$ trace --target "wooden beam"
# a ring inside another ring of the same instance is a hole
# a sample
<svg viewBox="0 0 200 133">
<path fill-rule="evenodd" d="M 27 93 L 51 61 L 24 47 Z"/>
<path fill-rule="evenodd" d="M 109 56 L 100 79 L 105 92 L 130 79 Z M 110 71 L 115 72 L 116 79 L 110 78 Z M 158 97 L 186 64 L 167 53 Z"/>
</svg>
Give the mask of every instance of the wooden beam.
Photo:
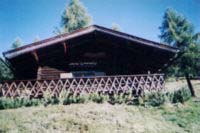
<svg viewBox="0 0 200 133">
<path fill-rule="evenodd" d="M 38 65 L 39 63 L 39 59 L 38 55 L 36 51 L 34 51 L 30 54 L 32 54 L 34 58 L 37 63 Z"/>
<path fill-rule="evenodd" d="M 67 52 L 67 46 L 66 42 L 63 42 L 64 53 L 66 56 Z"/>
</svg>

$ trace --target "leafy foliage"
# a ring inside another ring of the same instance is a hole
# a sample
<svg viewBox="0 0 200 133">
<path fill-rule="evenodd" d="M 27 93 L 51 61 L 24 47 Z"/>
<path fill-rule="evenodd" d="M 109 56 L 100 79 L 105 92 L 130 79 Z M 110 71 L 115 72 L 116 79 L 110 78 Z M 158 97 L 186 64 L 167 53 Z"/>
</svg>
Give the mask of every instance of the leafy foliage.
<svg viewBox="0 0 200 133">
<path fill-rule="evenodd" d="M 156 92 L 146 95 L 145 100 L 146 104 L 153 106 L 159 106 L 163 104 L 167 101 L 166 94 L 164 93 L 154 93 Z"/>
<path fill-rule="evenodd" d="M 49 105 L 50 104 L 54 105 L 52 104 L 58 104 L 59 103 L 59 99 L 51 95 L 52 94 L 48 92 L 50 91 L 46 91 L 43 96 L 42 102 L 44 105 L 45 106 Z"/>
<path fill-rule="evenodd" d="M 179 48 L 180 50 L 178 57 L 179 55 L 179 57 L 173 65 L 168 71 L 171 75 L 178 76 L 182 76 L 186 74 L 190 75 L 191 76 L 196 76 L 198 72 L 200 55 L 199 40 L 199 33 L 195 34 L 193 25 L 182 15 L 179 14 L 174 10 L 170 8 L 166 10 L 161 27 L 159 27 L 161 32 L 160 38 L 163 42 Z"/>
<path fill-rule="evenodd" d="M 9 62 L 8 63 L 5 59 L 4 61 L 0 56 L 0 81 L 5 80 L 9 80 L 14 78 L 14 74 L 13 74 L 11 69 L 9 68 L 11 68 Z M 20 38 L 16 38 L 12 45 L 12 48 L 15 49 L 19 47 L 23 44 Z"/>
<path fill-rule="evenodd" d="M 12 72 L 9 67 L 7 63 L 5 63 L 7 62 L 2 59 L 1 58 L 0 56 L 0 81 L 5 80 L 13 79 L 14 76 L 13 76 Z"/>
<path fill-rule="evenodd" d="M 2 98 L 4 97 L 0 98 L 0 109 L 9 109 L 23 107 L 23 106 L 26 107 L 32 106 L 36 106 L 40 104 L 41 104 L 41 101 L 39 99 L 35 99 L 19 98 L 14 98 L 16 99 L 10 98 Z"/>
<path fill-rule="evenodd" d="M 121 30 L 120 26 L 116 23 L 113 23 L 112 25 L 112 29 L 117 31 L 121 31 Z"/>
<path fill-rule="evenodd" d="M 170 98 L 172 103 L 180 103 L 178 102 L 183 103 L 184 103 L 184 102 L 189 100 L 191 97 L 191 93 L 188 88 L 185 87 L 181 88 L 182 89 L 175 91 L 173 94 L 172 92 L 173 97 L 171 96 Z"/>
<path fill-rule="evenodd" d="M 60 104 L 66 105 L 76 103 L 84 103 L 84 100 L 79 100 L 81 99 L 79 95 L 73 94 L 68 94 L 65 98 L 63 102 L 63 103 Z"/>
<path fill-rule="evenodd" d="M 78 29 L 88 26 L 91 22 L 91 18 L 88 14 L 83 4 L 78 0 L 71 0 L 69 4 L 63 13 L 62 17 L 61 18 L 61 26 L 62 30 L 61 31 L 58 29 L 56 30 L 62 33 L 63 32 L 71 32 Z"/>
<path fill-rule="evenodd" d="M 181 57 L 178 61 L 180 62 L 178 66 L 181 68 L 182 72 L 190 74 L 190 76 L 197 76 L 197 75 L 200 70 L 199 67 L 200 69 L 200 45 L 198 44 L 194 45 L 196 44 L 190 44 L 188 48 L 186 49 Z"/>
<path fill-rule="evenodd" d="M 193 35 L 194 30 L 193 26 L 189 22 L 184 16 L 179 14 L 174 10 L 170 8 L 168 8 L 165 13 L 164 15 L 163 22 L 161 27 L 159 27 L 161 31 L 161 33 L 160 37 L 162 41 L 169 44 L 173 46 L 184 48 L 184 47 L 188 48 L 186 47 L 191 43 Z"/>
<path fill-rule="evenodd" d="M 89 100 L 90 100 L 97 103 L 102 103 L 108 101 L 109 98 L 108 95 L 99 94 L 95 93 L 93 93 L 89 95 Z"/>
<path fill-rule="evenodd" d="M 36 36 L 33 41 L 33 42 L 37 42 L 40 41 L 40 37 L 38 36 Z"/>
<path fill-rule="evenodd" d="M 19 38 L 16 38 L 14 42 L 12 44 L 12 48 L 15 49 L 23 45 L 23 44 L 22 40 L 18 37 Z"/>
<path fill-rule="evenodd" d="M 165 93 L 160 92 L 156 92 L 150 93 L 145 95 L 144 102 L 146 105 L 157 106 L 163 105 L 165 103 L 173 103 L 171 104 L 178 103 L 183 103 L 187 101 L 191 98 L 191 93 L 188 87 L 183 87 L 173 92 L 163 92 Z"/>
<path fill-rule="evenodd" d="M 30 99 L 25 97 L 13 98 L 0 98 L 0 109 L 16 108 L 24 106 L 35 106 L 40 104 L 41 106 L 42 104 L 45 106 L 57 104 L 65 105 L 82 103 L 86 103 L 90 101 L 93 102 L 98 103 L 102 103 L 107 102 L 111 104 L 119 104 L 136 105 L 147 106 L 145 105 L 152 106 L 158 106 L 162 105 L 167 102 L 168 103 L 183 103 L 191 98 L 191 94 L 188 88 L 184 87 L 174 92 L 168 92 L 164 93 L 160 92 L 154 92 L 145 94 L 143 98 L 139 96 L 137 97 L 133 96 L 131 92 L 130 93 L 110 94 L 100 94 L 96 93 L 84 94 L 67 93 L 66 91 L 62 91 L 59 96 L 60 97 L 55 97 L 53 96 L 47 91 L 44 95 L 42 99 Z"/>
</svg>

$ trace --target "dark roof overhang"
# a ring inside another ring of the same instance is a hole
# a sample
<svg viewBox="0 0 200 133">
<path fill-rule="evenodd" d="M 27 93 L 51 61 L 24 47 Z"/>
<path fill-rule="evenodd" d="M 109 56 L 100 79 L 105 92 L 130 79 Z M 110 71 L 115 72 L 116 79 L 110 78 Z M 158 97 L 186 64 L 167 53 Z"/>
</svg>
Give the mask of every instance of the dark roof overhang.
<svg viewBox="0 0 200 133">
<path fill-rule="evenodd" d="M 128 40 L 126 41 L 134 42 L 133 46 L 134 45 L 141 45 L 151 47 L 153 47 L 159 50 L 163 50 L 170 53 L 175 54 L 179 51 L 177 48 L 171 46 L 156 42 L 145 39 L 128 34 L 122 32 L 116 31 L 110 29 L 95 25 L 93 25 L 91 26 L 74 31 L 74 32 L 62 34 L 57 36 L 40 41 L 14 49 L 3 53 L 4 57 L 9 60 L 10 59 L 12 59 L 24 54 L 32 52 L 39 49 L 47 47 L 51 45 L 53 45 L 78 37 L 88 34 L 96 32 L 100 32 L 106 35 L 106 34 L 111 35 L 118 38 Z M 170 60 L 172 60 L 171 58 Z"/>
</svg>

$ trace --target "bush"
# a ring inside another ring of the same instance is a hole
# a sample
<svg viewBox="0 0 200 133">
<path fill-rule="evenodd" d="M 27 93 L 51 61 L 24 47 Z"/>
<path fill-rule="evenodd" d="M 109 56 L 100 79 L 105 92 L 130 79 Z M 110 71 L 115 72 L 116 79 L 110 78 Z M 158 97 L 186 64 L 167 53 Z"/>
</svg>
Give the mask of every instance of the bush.
<svg viewBox="0 0 200 133">
<path fill-rule="evenodd" d="M 102 103 L 106 101 L 108 101 L 109 98 L 108 95 L 100 94 L 96 93 L 92 93 L 90 94 L 89 95 L 89 100 L 97 103 Z"/>
<path fill-rule="evenodd" d="M 64 99 L 63 103 L 60 104 L 66 105 L 74 103 L 76 103 L 76 95 L 74 94 L 68 94 Z"/>
<path fill-rule="evenodd" d="M 12 104 L 11 106 L 11 99 L 4 98 L 0 98 L 0 109 L 4 109 L 11 108 Z"/>
<path fill-rule="evenodd" d="M 125 99 L 124 94 L 120 93 L 122 94 L 114 94 L 110 96 L 110 98 L 109 102 L 112 104 L 120 104 L 125 103 Z"/>
<path fill-rule="evenodd" d="M 167 102 L 174 103 L 184 103 L 184 102 L 189 100 L 191 98 L 191 94 L 190 90 L 186 87 L 184 87 L 180 88 L 180 89 L 173 92 L 158 92 L 150 93 L 145 95 L 145 103 L 148 105 L 155 106 L 159 106 Z"/>
<path fill-rule="evenodd" d="M 83 94 L 67 94 L 65 98 L 64 97 L 63 101 L 60 101 L 61 104 L 66 105 L 76 103 L 86 103 L 84 102 L 88 101 L 88 96 Z"/>
<path fill-rule="evenodd" d="M 159 92 L 147 93 L 142 97 L 134 97 L 134 96 L 131 92 L 124 94 L 126 93 L 115 94 L 111 95 L 107 94 L 92 93 L 88 94 L 75 94 L 69 93 L 65 90 L 62 91 L 57 98 L 52 96 L 50 93 L 46 92 L 43 99 L 32 99 L 21 97 L 13 99 L 14 98 L 0 98 L 0 109 L 5 109 L 22 107 L 23 106 L 27 107 L 32 106 L 36 106 L 40 104 L 44 104 L 46 106 L 50 104 L 61 104 L 66 105 L 76 103 L 84 103 L 90 101 L 97 103 L 101 103 L 108 102 L 112 104 L 122 104 L 124 103 L 128 105 L 142 105 L 159 106 L 167 102 L 174 103 L 183 103 L 191 98 L 191 94 L 188 88 L 184 87 L 174 92 Z"/>
<path fill-rule="evenodd" d="M 49 91 L 45 91 L 43 94 L 43 104 L 46 106 L 53 103 L 54 102 L 52 102 L 54 98 Z"/>
<path fill-rule="evenodd" d="M 58 100 L 60 104 L 63 104 L 65 100 L 65 98 L 69 95 L 66 90 L 67 89 L 63 89 L 60 93 L 58 97 Z"/>
<path fill-rule="evenodd" d="M 159 106 L 165 103 L 167 99 L 166 94 L 167 93 L 157 92 L 152 92 L 154 93 L 150 93 L 145 96 L 145 101 L 144 99 L 145 104 L 153 106 Z"/>
<path fill-rule="evenodd" d="M 2 97 L 4 98 L 0 98 L 0 109 L 9 109 L 23 107 L 23 106 L 26 107 L 32 106 L 36 106 L 42 103 L 41 100 L 37 99 L 33 99 L 21 98 L 14 98 L 16 99 L 12 98 L 8 98 Z"/>
<path fill-rule="evenodd" d="M 85 103 L 89 101 L 89 96 L 86 94 L 80 94 L 77 98 L 77 103 Z"/>
<path fill-rule="evenodd" d="M 182 88 L 178 90 L 173 93 L 173 98 L 171 99 L 172 101 L 172 103 L 177 103 L 179 102 L 184 103 L 186 101 L 187 101 L 191 98 L 191 94 L 190 90 L 186 87 L 182 87 Z"/>
<path fill-rule="evenodd" d="M 134 105 L 138 105 L 139 104 L 139 100 L 138 97 L 135 97 L 131 94 L 133 93 L 122 93 L 118 94 L 114 94 L 109 96 L 108 102 L 112 104 L 121 104 Z"/>
<path fill-rule="evenodd" d="M 180 102 L 182 103 L 190 99 L 191 95 L 189 89 L 186 87 L 184 87 L 174 92 L 156 92 L 146 93 L 142 98 L 141 96 L 135 97 L 134 96 L 131 92 L 124 94 L 126 93 L 114 94 L 113 95 L 105 94 L 94 93 L 86 94 L 77 94 L 69 93 L 66 91 L 65 90 L 61 92 L 57 100 L 54 98 L 53 99 L 48 93 L 45 98 L 46 100 L 44 101 L 48 101 L 48 104 L 59 103 L 65 105 L 76 103 L 84 103 L 88 101 L 91 101 L 97 103 L 109 102 L 111 104 L 122 104 L 124 103 L 130 105 L 142 105 L 159 106 L 165 103 L 166 102 L 176 103 Z M 55 102 L 52 102 L 52 98 L 54 101 Z"/>
</svg>

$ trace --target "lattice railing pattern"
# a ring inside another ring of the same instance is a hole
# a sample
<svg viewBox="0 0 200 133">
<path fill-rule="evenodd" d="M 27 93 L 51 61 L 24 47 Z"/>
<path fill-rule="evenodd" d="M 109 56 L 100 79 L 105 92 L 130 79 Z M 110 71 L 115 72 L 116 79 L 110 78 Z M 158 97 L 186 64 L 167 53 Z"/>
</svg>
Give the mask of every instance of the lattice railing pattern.
<svg viewBox="0 0 200 133">
<path fill-rule="evenodd" d="M 164 75 L 162 74 L 150 74 L 146 75 L 133 75 L 111 76 L 98 77 L 78 78 L 59 79 L 51 80 L 37 80 L 15 81 L 8 81 L 1 84 L 0 85 L 0 92 L 1 96 L 10 97 L 26 96 L 27 97 L 41 97 L 46 92 L 50 93 L 51 95 L 58 96 L 60 92 L 64 89 L 67 91 L 74 93 L 91 93 L 95 92 L 102 93 L 124 93 L 129 92 L 131 91 L 135 93 L 135 95 L 139 95 L 145 91 L 159 91 L 164 89 Z"/>
</svg>

